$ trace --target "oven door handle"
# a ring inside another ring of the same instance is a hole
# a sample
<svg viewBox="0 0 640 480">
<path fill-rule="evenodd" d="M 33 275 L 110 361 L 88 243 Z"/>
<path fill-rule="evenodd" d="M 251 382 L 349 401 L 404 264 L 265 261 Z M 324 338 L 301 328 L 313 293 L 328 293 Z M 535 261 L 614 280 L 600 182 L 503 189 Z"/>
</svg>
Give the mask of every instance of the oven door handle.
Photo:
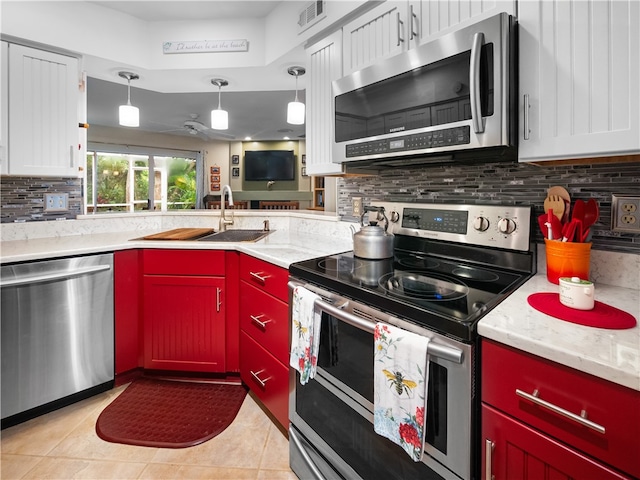
<svg viewBox="0 0 640 480">
<path fill-rule="evenodd" d="M 364 320 L 356 316 L 344 311 L 340 308 L 329 304 L 321 300 L 316 300 L 316 307 L 328 313 L 338 319 L 367 332 L 373 334 L 375 327 L 375 323 Z M 464 355 L 462 351 L 458 349 L 438 344 L 430 341 L 426 352 L 431 356 L 441 358 L 445 360 L 459 364 L 462 364 Z"/>
<path fill-rule="evenodd" d="M 293 428 L 289 428 L 289 437 L 290 441 L 294 443 L 297 449 L 303 458 L 306 465 L 311 471 L 314 476 L 314 480 L 326 480 L 322 473 L 316 465 L 306 450 L 297 434 Z"/>
</svg>

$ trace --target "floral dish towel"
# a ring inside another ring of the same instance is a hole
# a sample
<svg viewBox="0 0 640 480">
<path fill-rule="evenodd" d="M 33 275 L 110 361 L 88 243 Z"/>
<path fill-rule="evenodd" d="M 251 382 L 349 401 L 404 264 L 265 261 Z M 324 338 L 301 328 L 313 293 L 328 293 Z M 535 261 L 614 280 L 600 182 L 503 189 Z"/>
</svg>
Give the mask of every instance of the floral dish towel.
<svg viewBox="0 0 640 480">
<path fill-rule="evenodd" d="M 377 323 L 374 332 L 374 431 L 401 446 L 414 461 L 420 461 L 424 450 L 425 416 L 428 376 L 428 363 L 427 352 L 429 339 L 391 325 Z"/>
<path fill-rule="evenodd" d="M 300 372 L 300 383 L 304 385 L 315 376 L 320 337 L 321 317 L 319 310 L 315 306 L 316 301 L 320 300 L 320 296 L 298 285 L 293 291 L 292 310 L 292 322 L 290 360 L 290 366 Z"/>
</svg>

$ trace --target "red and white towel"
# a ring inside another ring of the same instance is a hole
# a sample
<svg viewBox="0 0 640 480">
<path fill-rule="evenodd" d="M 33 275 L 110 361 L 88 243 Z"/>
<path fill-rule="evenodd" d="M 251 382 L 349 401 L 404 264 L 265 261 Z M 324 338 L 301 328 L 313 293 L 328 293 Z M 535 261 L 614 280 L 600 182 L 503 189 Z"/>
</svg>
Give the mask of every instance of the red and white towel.
<svg viewBox="0 0 640 480">
<path fill-rule="evenodd" d="M 377 322 L 374 333 L 374 431 L 401 446 L 414 461 L 420 461 L 424 450 L 425 419 L 428 377 L 428 361 L 427 350 L 430 339 L 390 325 Z"/>
<path fill-rule="evenodd" d="M 314 378 L 316 372 L 317 360 L 320 338 L 321 316 L 319 310 L 314 306 L 321 297 L 301 286 L 294 288 L 292 304 L 292 323 L 290 359 L 290 366 L 300 372 L 300 382 L 303 386 L 310 379 Z"/>
</svg>

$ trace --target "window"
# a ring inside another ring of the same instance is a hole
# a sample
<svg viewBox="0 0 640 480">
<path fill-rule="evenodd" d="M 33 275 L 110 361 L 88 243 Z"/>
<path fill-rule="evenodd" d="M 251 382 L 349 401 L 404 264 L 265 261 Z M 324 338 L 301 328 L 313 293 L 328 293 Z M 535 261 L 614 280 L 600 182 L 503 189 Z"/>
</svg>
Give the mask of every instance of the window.
<svg viewBox="0 0 640 480">
<path fill-rule="evenodd" d="M 96 149 L 87 153 L 87 168 L 86 197 L 87 213 L 130 212 L 149 209 L 160 210 L 189 209 L 196 208 L 197 191 L 196 159 L 182 156 L 160 155 L 137 153 L 110 153 Z"/>
</svg>

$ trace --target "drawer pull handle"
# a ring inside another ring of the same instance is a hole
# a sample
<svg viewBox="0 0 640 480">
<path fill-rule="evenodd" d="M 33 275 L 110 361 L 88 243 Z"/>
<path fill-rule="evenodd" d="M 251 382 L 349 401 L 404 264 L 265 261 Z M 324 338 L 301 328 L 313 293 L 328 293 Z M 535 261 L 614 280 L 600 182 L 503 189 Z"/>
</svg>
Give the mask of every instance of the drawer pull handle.
<svg viewBox="0 0 640 480">
<path fill-rule="evenodd" d="M 264 329 L 266 329 L 268 322 L 269 324 L 272 320 L 267 318 L 264 322 L 260 319 L 264 317 L 264 314 L 257 315 L 259 316 L 250 315 L 250 317 L 255 324 Z"/>
<path fill-rule="evenodd" d="M 269 276 L 264 276 L 259 273 L 253 272 L 249 272 L 252 277 L 260 282 L 260 283 L 265 284 L 268 277 Z"/>
<path fill-rule="evenodd" d="M 530 401 L 535 404 L 547 409 L 572 420 L 580 424 L 596 431 L 602 434 L 605 434 L 605 427 L 602 426 L 587 419 L 587 412 L 583 409 L 580 415 L 575 414 L 544 400 L 539 398 L 539 393 L 537 389 L 531 394 L 525 392 L 517 388 L 515 391 L 517 395 Z"/>
<path fill-rule="evenodd" d="M 262 389 L 266 388 L 266 384 L 270 379 L 272 377 L 268 377 L 264 380 L 259 377 L 260 374 L 264 372 L 264 369 L 257 372 L 251 371 L 250 372 L 251 375 L 258 384 L 259 384 Z"/>
<path fill-rule="evenodd" d="M 492 472 L 492 455 L 495 445 L 490 439 L 486 439 L 485 442 L 485 480 L 492 480 L 495 478 Z"/>
</svg>

